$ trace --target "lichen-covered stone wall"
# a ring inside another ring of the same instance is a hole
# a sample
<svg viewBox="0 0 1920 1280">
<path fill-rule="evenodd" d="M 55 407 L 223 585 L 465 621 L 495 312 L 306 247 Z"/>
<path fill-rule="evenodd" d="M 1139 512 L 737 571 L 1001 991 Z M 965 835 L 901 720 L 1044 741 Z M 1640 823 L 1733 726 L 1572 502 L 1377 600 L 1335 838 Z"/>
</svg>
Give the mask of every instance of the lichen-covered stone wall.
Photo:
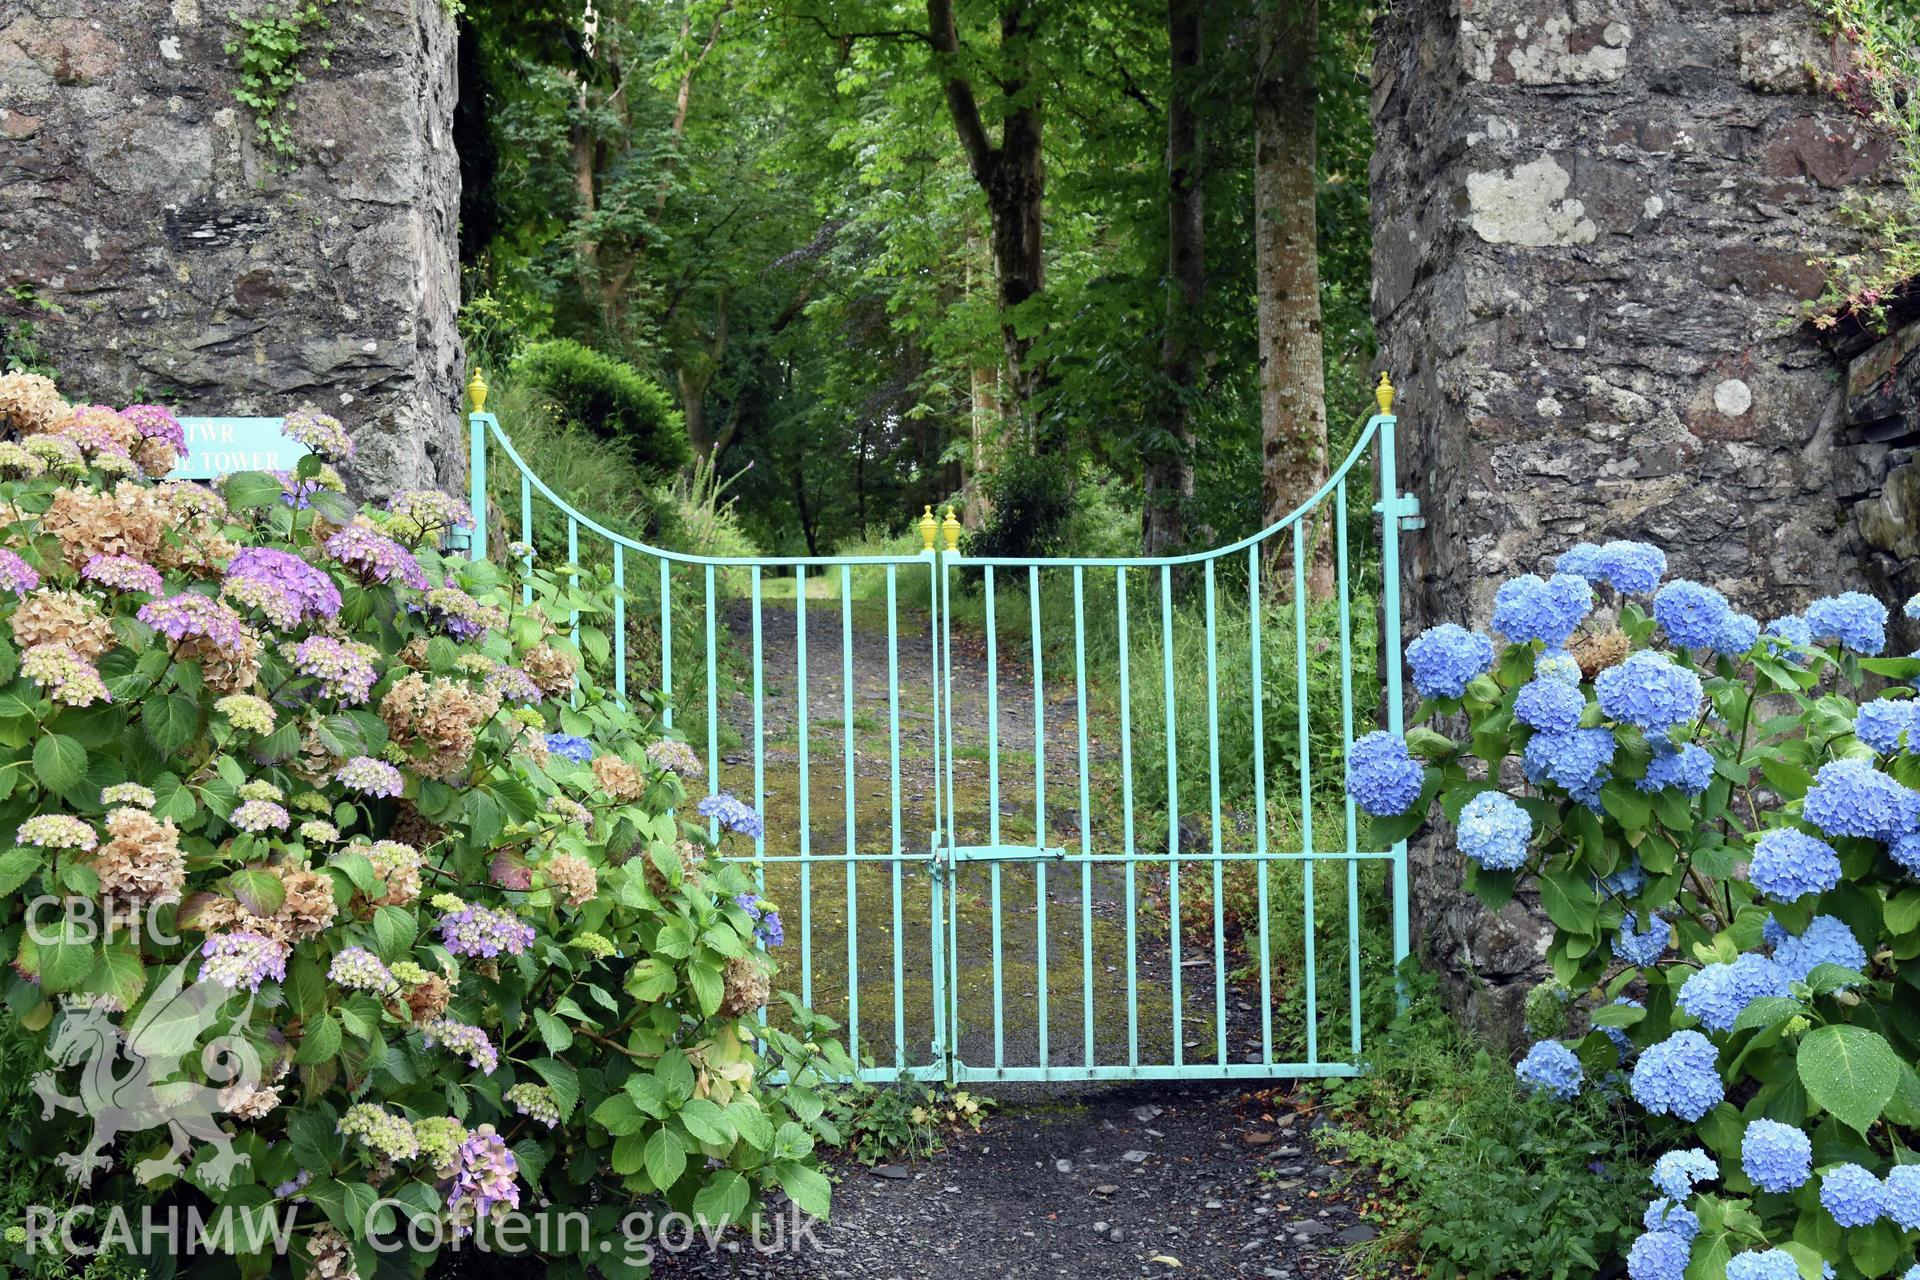
<svg viewBox="0 0 1920 1280">
<path fill-rule="evenodd" d="M 1640 537 L 1668 548 L 1674 573 L 1718 586 L 1763 619 L 1868 576 L 1885 594 L 1916 589 L 1912 396 L 1868 430 L 1870 369 L 1848 396 L 1848 361 L 1791 320 L 1823 284 L 1812 255 L 1845 244 L 1842 201 L 1886 177 L 1890 144 L 1820 89 L 1831 51 L 1803 0 L 1401 0 L 1382 21 L 1374 74 L 1375 309 L 1383 363 L 1401 389 L 1403 485 L 1420 496 L 1427 528 L 1408 539 L 1410 634 L 1441 618 L 1486 624 L 1492 590 L 1506 575 L 1544 569 L 1567 544 L 1597 538 Z M 1491 1032 L 1510 1032 L 1545 945 L 1543 922 L 1522 902 L 1492 917 L 1461 895 L 1453 851 L 1436 840 L 1416 856 L 1416 916 L 1422 941 L 1472 1020 Z M 1908 343 L 1904 378 L 1920 372 Z"/>
<path fill-rule="evenodd" d="M 253 116 L 235 100 L 234 15 L 258 17 L 267 0 L 0 0 L 0 326 L 18 344 L 23 323 L 70 398 L 167 401 L 195 413 L 279 414 L 308 399 L 348 425 L 360 450 L 351 480 L 374 497 L 398 487 L 455 486 L 465 467 L 457 433 L 463 358 L 454 322 L 459 298 L 456 235 L 460 178 L 450 135 L 455 92 L 455 26 L 439 0 L 363 0 L 328 4 L 329 30 L 312 33 L 290 129 L 299 155 L 285 162 L 256 143 Z"/>
</svg>

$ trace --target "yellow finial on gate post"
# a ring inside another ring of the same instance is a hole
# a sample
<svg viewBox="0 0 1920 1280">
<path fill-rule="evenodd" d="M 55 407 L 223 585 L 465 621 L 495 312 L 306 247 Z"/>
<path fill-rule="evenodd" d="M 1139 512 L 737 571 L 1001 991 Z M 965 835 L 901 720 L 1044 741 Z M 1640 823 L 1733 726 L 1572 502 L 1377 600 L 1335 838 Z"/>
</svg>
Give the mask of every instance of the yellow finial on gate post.
<svg viewBox="0 0 1920 1280">
<path fill-rule="evenodd" d="M 930 503 L 923 508 L 923 514 L 917 523 L 923 542 L 923 550 L 927 552 L 936 551 L 936 540 L 939 524 L 938 519 L 934 516 Z"/>
<path fill-rule="evenodd" d="M 1392 413 L 1392 407 L 1396 393 L 1395 387 L 1391 384 L 1387 372 L 1381 371 L 1375 393 L 1376 399 L 1381 415 L 1388 415 Z"/>
<path fill-rule="evenodd" d="M 945 518 L 941 525 L 945 536 L 946 551 L 951 552 L 957 552 L 962 526 L 955 513 L 954 507 L 950 504 L 947 508 Z"/>
<path fill-rule="evenodd" d="M 473 371 L 467 387 L 470 404 L 470 411 L 477 414 L 485 412 L 485 403 L 490 389 L 481 369 L 476 366 Z"/>
</svg>

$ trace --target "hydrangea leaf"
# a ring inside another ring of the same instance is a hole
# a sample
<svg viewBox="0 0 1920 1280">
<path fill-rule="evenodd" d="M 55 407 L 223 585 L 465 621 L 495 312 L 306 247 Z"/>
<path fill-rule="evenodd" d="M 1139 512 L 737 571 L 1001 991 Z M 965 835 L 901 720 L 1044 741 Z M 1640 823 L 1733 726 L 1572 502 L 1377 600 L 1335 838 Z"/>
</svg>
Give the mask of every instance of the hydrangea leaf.
<svg viewBox="0 0 1920 1280">
<path fill-rule="evenodd" d="M 390 963 L 399 959 L 411 948 L 417 933 L 417 922 L 414 913 L 388 904 L 379 908 L 374 915 L 373 926 L 380 957 Z"/>
<path fill-rule="evenodd" d="M 1598 921 L 1598 908 L 1591 885 L 1572 871 L 1562 870 L 1541 876 L 1539 884 L 1541 901 L 1550 918 L 1559 927 L 1572 933 L 1587 934 L 1595 931 Z"/>
<path fill-rule="evenodd" d="M 832 1194 L 830 1181 L 817 1170 L 795 1161 L 783 1161 L 772 1165 L 772 1171 L 778 1184 L 802 1210 L 816 1218 L 824 1220 L 830 1216 Z"/>
<path fill-rule="evenodd" d="M 1865 1276 L 1887 1275 L 1903 1254 L 1903 1236 L 1892 1223 L 1883 1219 L 1868 1227 L 1849 1230 L 1846 1234 L 1848 1255 Z"/>
<path fill-rule="evenodd" d="M 673 1186 L 685 1170 L 687 1161 L 685 1147 L 678 1135 L 668 1128 L 661 1127 L 648 1139 L 644 1158 L 646 1173 L 658 1189 L 665 1190 Z"/>
<path fill-rule="evenodd" d="M 258 471 L 233 473 L 225 482 L 224 493 L 228 506 L 237 512 L 279 505 L 284 491 L 280 481 L 269 473 Z"/>
<path fill-rule="evenodd" d="M 13 895 L 43 864 L 45 858 L 39 849 L 28 847 L 19 847 L 0 855 L 0 896 Z"/>
<path fill-rule="evenodd" d="M 565 1062 L 554 1058 L 542 1058 L 529 1061 L 528 1067 L 537 1074 L 550 1090 L 562 1121 L 568 1117 L 578 1103 L 580 1091 L 577 1073 L 573 1067 Z"/>
<path fill-rule="evenodd" d="M 309 1022 L 293 1059 L 296 1064 L 313 1065 L 331 1060 L 339 1051 L 343 1037 L 340 1024 L 329 1016 L 324 1016 Z"/>
<path fill-rule="evenodd" d="M 733 1222 L 741 1217 L 750 1201 L 750 1189 L 741 1174 L 732 1170 L 723 1170 L 696 1194 L 693 1203 L 694 1212 L 706 1223 L 717 1225 Z"/>
<path fill-rule="evenodd" d="M 46 786 L 55 791 L 63 791 L 75 785 L 84 777 L 87 766 L 87 755 L 85 747 L 72 737 L 57 733 L 50 733 L 36 741 L 32 754 L 35 773 Z"/>
<path fill-rule="evenodd" d="M 228 886 L 234 897 L 257 916 L 272 917 L 285 902 L 287 888 L 279 876 L 260 870 L 240 870 L 229 877 Z"/>
<path fill-rule="evenodd" d="M 1878 1119 L 1898 1086 L 1903 1064 L 1882 1035 L 1861 1026 L 1833 1024 L 1812 1030 L 1800 1042 L 1797 1053 L 1797 1072 L 1811 1100 L 1857 1131 L 1863 1133 Z"/>
</svg>

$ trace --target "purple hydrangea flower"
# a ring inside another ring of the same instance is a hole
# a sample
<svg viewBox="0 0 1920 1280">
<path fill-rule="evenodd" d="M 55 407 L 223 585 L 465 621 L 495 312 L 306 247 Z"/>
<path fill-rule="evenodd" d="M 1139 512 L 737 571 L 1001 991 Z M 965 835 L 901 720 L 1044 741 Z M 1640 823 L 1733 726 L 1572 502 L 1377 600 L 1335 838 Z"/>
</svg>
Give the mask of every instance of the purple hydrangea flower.
<svg viewBox="0 0 1920 1280">
<path fill-rule="evenodd" d="M 317 680 L 323 693 L 344 703 L 352 705 L 366 702 L 379 675 L 373 663 L 378 651 L 363 643 L 326 636 L 312 636 L 297 643 L 292 651 L 293 665 L 301 674 Z"/>
<path fill-rule="evenodd" d="M 703 798 L 696 807 L 701 816 L 716 820 L 722 828 L 757 840 L 764 836 L 764 823 L 752 808 L 728 793 L 717 793 Z"/>
<path fill-rule="evenodd" d="M 229 562 L 223 584 L 224 594 L 260 610 L 278 627 L 291 628 L 303 622 L 331 619 L 338 614 L 342 601 L 332 579 L 297 555 L 271 548 L 249 547 L 238 551 Z"/>
<path fill-rule="evenodd" d="M 471 1235 L 474 1223 L 487 1219 L 498 1208 L 516 1209 L 519 1205 L 519 1191 L 516 1181 L 517 1159 L 491 1125 L 481 1125 L 459 1146 L 457 1165 L 447 1199 L 449 1217 L 455 1224 L 456 1235 Z"/>
<path fill-rule="evenodd" d="M 397 580 L 404 585 L 418 591 L 427 591 L 430 582 L 412 552 L 400 543 L 364 526 L 354 525 L 342 529 L 328 538 L 324 546 L 325 554 L 337 563 L 373 581 L 388 583 Z"/>
<path fill-rule="evenodd" d="M 38 573 L 13 551 L 0 549 L 0 587 L 17 595 L 39 588 L 41 579 Z"/>
<path fill-rule="evenodd" d="M 162 577 L 158 570 L 145 562 L 129 556 L 95 554 L 90 557 L 80 571 L 81 578 L 119 591 L 142 593 L 158 597 L 164 589 Z"/>
<path fill-rule="evenodd" d="M 199 980 L 215 982 L 229 989 L 242 987 L 255 992 L 265 980 L 284 981 L 289 948 L 283 943 L 249 931 L 209 935 L 200 949 L 205 959 L 199 972 Z"/>
<path fill-rule="evenodd" d="M 754 934 L 766 947 L 776 947 L 784 944 L 784 929 L 779 916 L 772 903 L 751 893 L 743 893 L 735 895 L 734 902 L 754 920 Z"/>
<path fill-rule="evenodd" d="M 222 651 L 236 653 L 242 649 L 246 640 L 246 623 L 240 615 L 222 602 L 194 593 L 182 593 L 142 605 L 135 614 L 138 619 L 174 640 L 205 639 Z"/>
<path fill-rule="evenodd" d="M 467 906 L 440 918 L 443 944 L 451 954 L 491 958 L 501 954 L 520 955 L 534 940 L 536 931 L 511 913 L 478 906 Z"/>
</svg>

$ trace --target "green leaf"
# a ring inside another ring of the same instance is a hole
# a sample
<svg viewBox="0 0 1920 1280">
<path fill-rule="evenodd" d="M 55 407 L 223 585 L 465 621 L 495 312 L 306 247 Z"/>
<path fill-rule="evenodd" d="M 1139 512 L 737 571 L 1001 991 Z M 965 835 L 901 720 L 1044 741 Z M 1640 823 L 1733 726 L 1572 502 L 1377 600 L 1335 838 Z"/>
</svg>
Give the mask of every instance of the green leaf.
<svg viewBox="0 0 1920 1280">
<path fill-rule="evenodd" d="M 603 1100 L 592 1112 L 591 1119 L 613 1136 L 622 1137 L 638 1133 L 644 1122 L 643 1118 L 631 1099 L 623 1094 L 614 1094 Z"/>
<path fill-rule="evenodd" d="M 1539 881 L 1541 901 L 1551 920 L 1562 929 L 1579 934 L 1592 933 L 1597 928 L 1598 906 L 1592 885 L 1573 871 L 1563 870 L 1543 875 Z"/>
<path fill-rule="evenodd" d="M 668 1097 L 676 1103 L 683 1102 L 692 1095 L 695 1083 L 695 1076 L 691 1065 L 684 1052 L 674 1047 L 662 1054 L 655 1073 L 666 1089 Z"/>
<path fill-rule="evenodd" d="M 139 955 L 130 951 L 111 948 L 106 950 L 81 985 L 81 991 L 107 997 L 121 1010 L 131 1009 L 146 987 L 146 972 Z"/>
<path fill-rule="evenodd" d="M 1608 1005 L 1595 1010 L 1589 1019 L 1594 1026 L 1622 1028 L 1636 1024 L 1647 1016 L 1647 1009 L 1626 1005 Z"/>
<path fill-rule="evenodd" d="M 772 1167 L 773 1175 L 780 1186 L 802 1210 L 818 1219 L 824 1220 L 830 1217 L 832 1193 L 831 1184 L 826 1177 L 817 1170 L 800 1163 L 791 1161 L 775 1163 Z"/>
<path fill-rule="evenodd" d="M 313 1065 L 329 1061 L 339 1052 L 343 1037 L 340 1025 L 330 1017 L 324 1016 L 306 1025 L 305 1033 L 293 1059 L 296 1064 Z"/>
<path fill-rule="evenodd" d="M 38 951 L 40 984 L 49 993 L 68 991 L 80 984 L 96 967 L 98 956 L 92 944 L 68 933 L 56 938 L 40 938 Z"/>
<path fill-rule="evenodd" d="M 569 1063 L 552 1058 L 539 1058 L 531 1061 L 526 1065 L 538 1075 L 550 1090 L 562 1120 L 569 1116 L 579 1101 L 579 1085 L 577 1072 Z"/>
<path fill-rule="evenodd" d="M 774 1138 L 774 1128 L 772 1122 L 761 1108 L 748 1098 L 742 1097 L 728 1104 L 726 1110 L 728 1120 L 742 1141 L 757 1150 L 764 1151 L 768 1150 Z"/>
<path fill-rule="evenodd" d="M 535 1022 L 542 1040 L 551 1053 L 563 1052 L 572 1045 L 574 1038 L 572 1030 L 550 1012 L 544 1009 L 536 1009 L 533 1014 Z"/>
<path fill-rule="evenodd" d="M 1735 1019 L 1732 1030 L 1739 1031 L 1771 1027 L 1792 1017 L 1805 1013 L 1805 1007 L 1797 1000 L 1785 997 L 1772 996 L 1756 998 L 1745 1007 Z"/>
<path fill-rule="evenodd" d="M 414 913 L 392 905 L 383 905 L 377 909 L 373 921 L 374 931 L 381 958 L 390 963 L 399 959 L 411 948 L 417 933 L 417 922 Z"/>
<path fill-rule="evenodd" d="M 1797 1053 L 1797 1073 L 1811 1100 L 1862 1135 L 1878 1119 L 1899 1084 L 1902 1062 L 1881 1034 L 1865 1028 L 1842 1023 L 1816 1028 L 1801 1039 Z"/>
<path fill-rule="evenodd" d="M 665 1191 L 678 1181 L 686 1166 L 686 1150 L 680 1138 L 670 1129 L 663 1127 L 656 1131 L 648 1141 L 644 1156 L 644 1165 L 649 1177 L 660 1190 Z"/>
<path fill-rule="evenodd" d="M 17 890 L 38 870 L 44 865 L 44 855 L 37 849 L 20 846 L 0 856 L 0 897 L 11 895 Z"/>
<path fill-rule="evenodd" d="M 695 1195 L 693 1206 L 695 1214 L 709 1224 L 720 1225 L 734 1221 L 742 1215 L 750 1200 L 750 1190 L 742 1174 L 732 1170 L 723 1170 Z"/>
<path fill-rule="evenodd" d="M 269 473 L 256 471 L 234 473 L 226 481 L 224 493 L 229 508 L 239 511 L 263 508 L 280 503 L 284 492 L 280 481 Z"/>
<path fill-rule="evenodd" d="M 723 971 L 718 965 L 702 961 L 689 966 L 687 976 L 703 1016 L 710 1017 L 716 1013 L 724 997 L 725 980 Z"/>
<path fill-rule="evenodd" d="M 240 870 L 229 876 L 228 885 L 235 898 L 257 916 L 272 917 L 284 904 L 286 893 L 284 881 L 271 873 L 259 870 Z"/>
<path fill-rule="evenodd" d="M 736 1139 L 725 1113 L 717 1104 L 706 1098 L 696 1098 L 689 1101 L 679 1114 L 679 1118 L 690 1134 L 699 1142 L 717 1145 L 729 1145 Z"/>
<path fill-rule="evenodd" d="M 141 703 L 141 717 L 149 740 L 163 752 L 174 752 L 193 739 L 199 726 L 200 710 L 197 700 L 180 692 L 169 692 L 156 696 L 150 696 Z"/>
<path fill-rule="evenodd" d="M 35 772 L 41 781 L 51 790 L 64 791 L 76 785 L 85 775 L 87 759 L 85 749 L 75 738 L 51 732 L 35 743 L 32 755 Z"/>
<path fill-rule="evenodd" d="M 669 1103 L 666 1087 L 656 1075 L 635 1074 L 624 1081 L 623 1089 L 636 1107 L 648 1114 L 657 1118 L 667 1114 Z"/>
<path fill-rule="evenodd" d="M 1612 780 L 1603 785 L 1601 792 L 1601 802 L 1606 811 L 1618 821 L 1624 829 L 1630 832 L 1643 830 L 1651 820 L 1651 800 L 1629 784 L 1619 780 Z"/>
</svg>

